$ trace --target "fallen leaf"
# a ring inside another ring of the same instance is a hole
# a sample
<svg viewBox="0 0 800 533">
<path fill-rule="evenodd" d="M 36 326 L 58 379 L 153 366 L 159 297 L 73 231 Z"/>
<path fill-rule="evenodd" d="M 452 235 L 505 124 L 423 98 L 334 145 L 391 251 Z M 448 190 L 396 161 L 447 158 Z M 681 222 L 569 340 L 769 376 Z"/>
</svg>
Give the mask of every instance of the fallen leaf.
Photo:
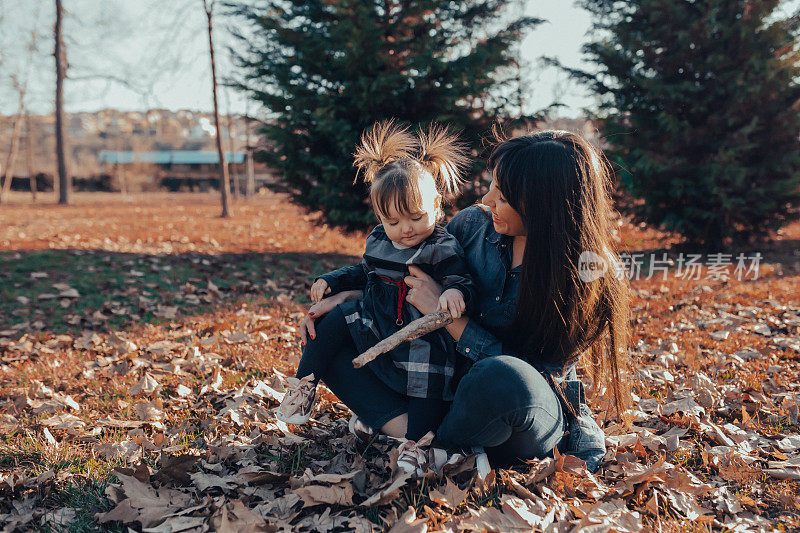
<svg viewBox="0 0 800 533">
<path fill-rule="evenodd" d="M 409 507 L 394 525 L 389 529 L 389 533 L 425 533 L 428 531 L 427 522 L 427 518 L 423 518 L 417 519 L 415 510 L 411 507 Z"/>
<path fill-rule="evenodd" d="M 130 388 L 129 394 L 135 396 L 143 393 L 148 394 L 152 393 L 159 388 L 159 382 L 147 372 L 145 372 L 139 382 Z"/>
<path fill-rule="evenodd" d="M 412 477 L 410 474 L 403 474 L 383 487 L 383 488 L 371 496 L 361 503 L 361 506 L 368 507 L 379 505 L 383 505 L 390 502 L 396 498 L 403 486 L 405 486 Z"/>
<path fill-rule="evenodd" d="M 303 507 L 306 507 L 323 504 L 348 506 L 353 504 L 353 488 L 351 483 L 347 482 L 328 486 L 318 485 L 307 485 L 293 490 L 293 492 L 303 500 Z"/>
<path fill-rule="evenodd" d="M 456 484 L 452 482 L 450 478 L 446 478 L 446 484 L 443 492 L 441 492 L 437 489 L 430 490 L 429 495 L 430 499 L 451 509 L 456 509 L 464 500 L 469 492 L 468 489 L 460 490 Z"/>
</svg>

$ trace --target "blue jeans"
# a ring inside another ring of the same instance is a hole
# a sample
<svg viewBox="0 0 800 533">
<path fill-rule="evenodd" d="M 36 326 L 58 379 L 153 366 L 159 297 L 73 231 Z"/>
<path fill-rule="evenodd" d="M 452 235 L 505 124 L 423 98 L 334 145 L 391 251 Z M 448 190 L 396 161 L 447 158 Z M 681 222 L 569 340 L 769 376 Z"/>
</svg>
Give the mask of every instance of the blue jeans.
<svg viewBox="0 0 800 533">
<path fill-rule="evenodd" d="M 551 456 L 555 446 L 563 450 L 566 444 L 565 434 L 567 427 L 560 400 L 541 373 L 525 361 L 511 356 L 496 356 L 483 359 L 475 363 L 458 384 L 454 400 L 437 433 L 438 440 L 444 445 L 450 447 L 483 447 L 494 464 L 498 466 L 508 465 L 521 460 Z"/>
<path fill-rule="evenodd" d="M 565 435 L 567 425 L 559 399 L 543 376 L 530 364 L 512 356 L 498 356 L 482 359 L 473 365 L 459 383 L 454 400 L 437 433 L 437 439 L 442 446 L 459 448 L 484 447 L 494 466 L 507 466 L 517 461 L 550 456 L 554 447 L 563 450 L 567 442 Z M 395 417 L 408 412 L 408 399 L 387 387 L 366 368 L 354 369 L 351 360 L 358 355 L 353 350 L 343 350 L 334 356 L 321 380 L 358 416 L 371 427 L 378 428 Z"/>
</svg>

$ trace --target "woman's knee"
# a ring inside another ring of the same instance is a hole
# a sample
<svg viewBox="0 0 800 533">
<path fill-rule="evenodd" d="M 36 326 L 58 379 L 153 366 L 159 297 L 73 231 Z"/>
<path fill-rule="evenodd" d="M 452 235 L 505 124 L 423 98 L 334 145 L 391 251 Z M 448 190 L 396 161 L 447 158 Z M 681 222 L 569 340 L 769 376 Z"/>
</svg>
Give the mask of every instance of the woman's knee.
<svg viewBox="0 0 800 533">
<path fill-rule="evenodd" d="M 519 406 L 529 406 L 539 403 L 545 397 L 554 394 L 544 377 L 530 364 L 516 357 L 503 355 L 483 359 L 475 363 L 459 384 L 457 394 L 467 395 L 471 397 L 481 397 L 486 401 L 499 407 L 512 408 Z"/>
</svg>

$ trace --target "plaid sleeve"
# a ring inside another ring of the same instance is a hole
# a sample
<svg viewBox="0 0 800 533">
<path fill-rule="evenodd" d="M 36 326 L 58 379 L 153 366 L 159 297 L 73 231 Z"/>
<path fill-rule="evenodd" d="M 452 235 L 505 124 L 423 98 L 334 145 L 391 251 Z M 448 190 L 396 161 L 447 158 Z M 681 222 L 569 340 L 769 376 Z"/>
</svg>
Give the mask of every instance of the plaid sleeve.
<svg viewBox="0 0 800 533">
<path fill-rule="evenodd" d="M 457 289 L 462 293 L 466 305 L 469 306 L 470 302 L 474 301 L 476 291 L 463 256 L 463 252 L 451 255 L 434 265 L 433 274 L 433 278 L 438 282 L 442 284 L 443 290 L 452 289 Z"/>
<path fill-rule="evenodd" d="M 456 289 L 462 293 L 467 307 L 476 297 L 476 290 L 464 256 L 464 252 L 456 237 L 443 229 L 440 237 L 432 250 L 431 260 L 432 264 L 432 277 L 443 286 L 443 290 Z"/>
<path fill-rule="evenodd" d="M 367 266 L 364 260 L 357 265 L 347 266 L 320 276 L 315 279 L 322 279 L 327 282 L 332 294 L 350 290 L 363 290 L 367 281 Z"/>
</svg>

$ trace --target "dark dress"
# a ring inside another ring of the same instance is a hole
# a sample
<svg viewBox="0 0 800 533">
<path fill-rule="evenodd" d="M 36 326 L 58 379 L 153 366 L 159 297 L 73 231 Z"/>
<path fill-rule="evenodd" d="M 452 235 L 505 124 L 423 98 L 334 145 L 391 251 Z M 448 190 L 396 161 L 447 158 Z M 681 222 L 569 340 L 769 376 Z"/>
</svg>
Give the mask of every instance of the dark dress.
<svg viewBox="0 0 800 533">
<path fill-rule="evenodd" d="M 399 246 L 388 238 L 382 225 L 377 225 L 367 238 L 363 260 L 360 264 L 343 268 L 321 276 L 328 284 L 332 294 L 349 290 L 363 290 L 362 298 L 344 303 L 339 306 L 344 314 L 352 339 L 358 351 L 362 353 L 383 339 L 398 331 L 404 325 L 422 316 L 418 310 L 404 301 L 408 288 L 403 280 L 409 273 L 408 266 L 415 265 L 428 274 L 446 289 L 455 288 L 462 292 L 467 308 L 474 299 L 474 289 L 459 242 L 441 226 L 437 226 L 429 237 L 414 247 Z M 412 398 L 427 398 L 448 401 L 452 399 L 454 390 L 453 380 L 456 356 L 453 341 L 442 329 L 401 345 L 369 363 L 367 367 L 388 386 L 399 393 Z"/>
</svg>

